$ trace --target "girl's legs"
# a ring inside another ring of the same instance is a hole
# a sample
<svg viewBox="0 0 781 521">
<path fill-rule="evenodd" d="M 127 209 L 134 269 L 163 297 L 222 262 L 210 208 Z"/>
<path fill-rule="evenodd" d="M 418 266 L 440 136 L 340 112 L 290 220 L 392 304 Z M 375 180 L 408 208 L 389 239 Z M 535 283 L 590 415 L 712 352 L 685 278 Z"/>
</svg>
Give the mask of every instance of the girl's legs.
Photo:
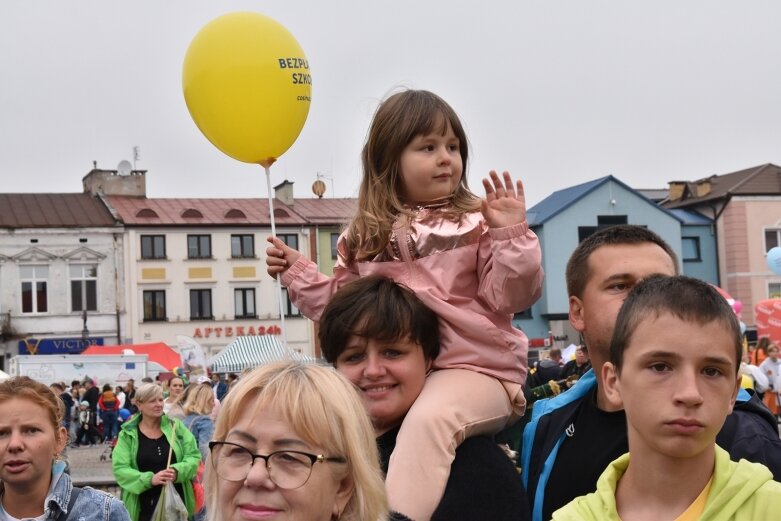
<svg viewBox="0 0 781 521">
<path fill-rule="evenodd" d="M 427 379 L 423 389 L 404 419 L 390 460 L 386 483 L 390 505 L 392 509 L 417 521 L 429 521 L 444 493 L 457 446 L 467 437 L 478 434 L 495 433 L 505 427 L 513 413 L 513 405 L 502 382 L 492 377 L 469 370 L 456 369 L 434 371 Z"/>
</svg>

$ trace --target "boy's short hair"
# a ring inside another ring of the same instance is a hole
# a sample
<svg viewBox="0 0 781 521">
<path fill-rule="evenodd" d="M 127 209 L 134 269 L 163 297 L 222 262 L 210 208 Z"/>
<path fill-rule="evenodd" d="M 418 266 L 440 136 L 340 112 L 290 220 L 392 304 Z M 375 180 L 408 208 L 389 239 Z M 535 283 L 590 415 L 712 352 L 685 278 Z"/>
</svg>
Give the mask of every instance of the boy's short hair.
<svg viewBox="0 0 781 521">
<path fill-rule="evenodd" d="M 439 353 L 439 331 L 437 315 L 424 304 L 410 289 L 391 280 L 380 276 L 368 276 L 350 283 L 339 290 L 326 307 L 321 317 L 319 327 L 319 339 L 322 354 L 328 362 L 334 364 L 339 356 L 344 351 L 351 336 L 357 336 L 390 343 L 408 339 L 420 345 L 427 360 L 433 360 Z"/>
<path fill-rule="evenodd" d="M 670 257 L 674 265 L 675 273 L 679 273 L 677 256 L 667 243 L 656 233 L 641 226 L 633 225 L 616 225 L 599 231 L 586 238 L 579 244 L 571 255 L 566 268 L 566 279 L 568 296 L 581 297 L 591 275 L 588 261 L 591 254 L 600 247 L 608 245 L 633 245 L 645 243 L 653 243 L 662 248 Z"/>
<path fill-rule="evenodd" d="M 623 304 L 619 312 L 610 346 L 610 362 L 615 366 L 617 373 L 621 370 L 624 352 L 639 324 L 645 320 L 657 318 L 664 313 L 668 313 L 684 321 L 702 324 L 717 321 L 726 328 L 735 348 L 736 374 L 740 365 L 742 354 L 742 337 L 738 320 L 733 310 L 726 300 L 713 286 L 700 280 L 684 276 L 653 276 L 636 285 Z"/>
</svg>

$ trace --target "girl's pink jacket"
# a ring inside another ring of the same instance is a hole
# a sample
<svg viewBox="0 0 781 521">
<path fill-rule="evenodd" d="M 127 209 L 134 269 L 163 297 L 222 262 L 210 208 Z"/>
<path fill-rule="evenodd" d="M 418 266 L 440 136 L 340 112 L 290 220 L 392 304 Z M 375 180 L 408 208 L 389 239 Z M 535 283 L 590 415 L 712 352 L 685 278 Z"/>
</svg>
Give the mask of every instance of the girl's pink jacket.
<svg viewBox="0 0 781 521">
<path fill-rule="evenodd" d="M 514 226 L 496 229 L 489 228 L 480 212 L 469 212 L 454 220 L 443 215 L 440 207 L 417 209 L 414 217 L 401 216 L 395 224 L 391 240 L 385 250 L 371 261 L 346 264 L 345 233 L 339 238 L 338 258 L 332 278 L 319 273 L 315 263 L 302 256 L 282 275 L 282 284 L 288 288 L 290 298 L 306 317 L 318 321 L 325 306 L 338 288 L 359 277 L 376 274 L 388 277 L 411 288 L 421 300 L 440 317 L 441 353 L 434 362 L 434 369 L 457 368 L 468 369 L 522 385 L 526 380 L 528 342 L 524 333 L 510 325 L 513 314 L 529 308 L 540 297 L 543 278 L 539 241 L 525 222 Z"/>
</svg>

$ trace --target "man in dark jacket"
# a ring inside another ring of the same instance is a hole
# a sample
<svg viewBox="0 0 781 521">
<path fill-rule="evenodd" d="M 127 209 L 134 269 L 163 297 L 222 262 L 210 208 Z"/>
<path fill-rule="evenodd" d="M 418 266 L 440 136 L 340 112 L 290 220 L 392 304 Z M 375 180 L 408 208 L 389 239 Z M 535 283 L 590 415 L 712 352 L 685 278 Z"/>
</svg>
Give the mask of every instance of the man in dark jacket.
<svg viewBox="0 0 781 521">
<path fill-rule="evenodd" d="M 597 479 L 610 462 L 628 451 L 625 411 L 609 406 L 601 384 L 601 368 L 609 358 L 609 346 L 618 311 L 629 292 L 639 281 L 652 275 L 673 275 L 678 273 L 678 261 L 673 251 L 658 235 L 642 227 L 625 225 L 605 229 L 584 240 L 571 256 L 567 266 L 570 323 L 583 335 L 593 367 L 569 390 L 555 397 L 536 402 L 523 435 L 521 460 L 523 481 L 531 504 L 533 520 L 550 519 L 553 512 L 575 498 L 595 490 Z M 727 419 L 716 441 L 735 461 L 741 458 L 764 464 L 772 471 L 776 480 L 781 479 L 781 441 L 773 417 L 755 396 L 741 390 L 733 412 Z"/>
<path fill-rule="evenodd" d="M 216 398 L 220 401 L 222 401 L 226 395 L 228 391 L 228 386 L 224 380 L 222 379 L 220 375 L 216 373 L 212 373 L 211 378 L 213 390 Z"/>
<path fill-rule="evenodd" d="M 67 392 L 62 384 L 56 382 L 50 385 L 50 387 L 55 394 L 59 397 L 63 404 L 64 408 L 62 426 L 70 433 L 72 411 L 74 404 L 71 394 Z"/>
<path fill-rule="evenodd" d="M 90 427 L 97 430 L 97 417 L 98 401 L 100 397 L 100 392 L 93 381 L 90 377 L 85 377 L 82 383 L 85 390 L 84 396 L 82 397 L 82 401 L 86 401 L 89 403 L 90 421 Z"/>
</svg>

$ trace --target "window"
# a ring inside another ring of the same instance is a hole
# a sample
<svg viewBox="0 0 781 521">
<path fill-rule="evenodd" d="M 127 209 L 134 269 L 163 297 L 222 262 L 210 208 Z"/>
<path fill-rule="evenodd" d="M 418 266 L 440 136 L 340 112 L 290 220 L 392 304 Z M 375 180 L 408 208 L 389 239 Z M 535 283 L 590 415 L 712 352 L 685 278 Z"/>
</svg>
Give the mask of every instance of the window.
<svg viewBox="0 0 781 521">
<path fill-rule="evenodd" d="M 340 235 L 337 233 L 331 233 L 330 235 L 331 247 L 331 258 L 335 261 L 338 257 L 338 248 L 337 250 L 338 239 Z"/>
<path fill-rule="evenodd" d="M 772 299 L 777 298 L 781 298 L 781 283 L 776 282 L 774 283 L 768 283 L 768 298 Z"/>
<path fill-rule="evenodd" d="M 282 288 L 283 296 L 283 301 L 285 308 L 285 317 L 300 317 L 301 313 L 299 309 L 293 304 L 289 297 L 287 288 Z"/>
<path fill-rule="evenodd" d="M 291 248 L 298 250 L 298 234 L 280 234 L 276 236 L 281 240 L 288 246 Z"/>
<path fill-rule="evenodd" d="M 166 258 L 165 243 L 165 235 L 141 235 L 141 259 L 162 259 Z"/>
<path fill-rule="evenodd" d="M 187 235 L 188 249 L 188 258 L 193 259 L 198 259 L 211 258 L 211 235 Z"/>
<path fill-rule="evenodd" d="M 771 249 L 778 246 L 781 246 L 781 229 L 765 229 L 765 251 L 766 253 Z"/>
<path fill-rule="evenodd" d="M 143 305 L 144 321 L 163 321 L 167 320 L 166 315 L 166 296 L 164 290 L 145 290 L 143 293 Z"/>
<path fill-rule="evenodd" d="M 255 290 L 252 288 L 240 288 L 234 290 L 235 312 L 235 318 L 257 318 L 255 310 Z"/>
<path fill-rule="evenodd" d="M 212 310 L 211 289 L 198 289 L 196 290 L 190 290 L 190 320 L 200 320 L 213 319 Z"/>
<path fill-rule="evenodd" d="M 601 228 L 617 225 L 627 224 L 627 215 L 597 215 L 598 228 Z"/>
<path fill-rule="evenodd" d="M 519 313 L 515 313 L 513 317 L 514 320 L 525 320 L 532 319 L 533 317 L 532 313 L 532 309 L 531 307 Z"/>
<path fill-rule="evenodd" d="M 22 313 L 46 313 L 48 310 L 47 283 L 49 266 L 20 266 L 20 272 L 22 299 Z"/>
<path fill-rule="evenodd" d="M 231 235 L 231 254 L 232 258 L 254 258 L 255 254 L 254 249 L 254 235 Z"/>
<path fill-rule="evenodd" d="M 682 260 L 690 262 L 694 261 L 701 262 L 700 243 L 700 237 L 683 237 L 682 239 Z"/>
<path fill-rule="evenodd" d="M 598 231 L 615 225 L 628 224 L 628 220 L 626 215 L 598 215 L 597 220 L 598 226 L 582 226 L 578 227 L 578 241 L 581 242 Z M 641 227 L 646 228 L 646 225 Z"/>
<path fill-rule="evenodd" d="M 82 311 L 97 311 L 97 265 L 70 265 L 69 269 L 71 292 L 71 309 L 73 312 Z"/>
</svg>

